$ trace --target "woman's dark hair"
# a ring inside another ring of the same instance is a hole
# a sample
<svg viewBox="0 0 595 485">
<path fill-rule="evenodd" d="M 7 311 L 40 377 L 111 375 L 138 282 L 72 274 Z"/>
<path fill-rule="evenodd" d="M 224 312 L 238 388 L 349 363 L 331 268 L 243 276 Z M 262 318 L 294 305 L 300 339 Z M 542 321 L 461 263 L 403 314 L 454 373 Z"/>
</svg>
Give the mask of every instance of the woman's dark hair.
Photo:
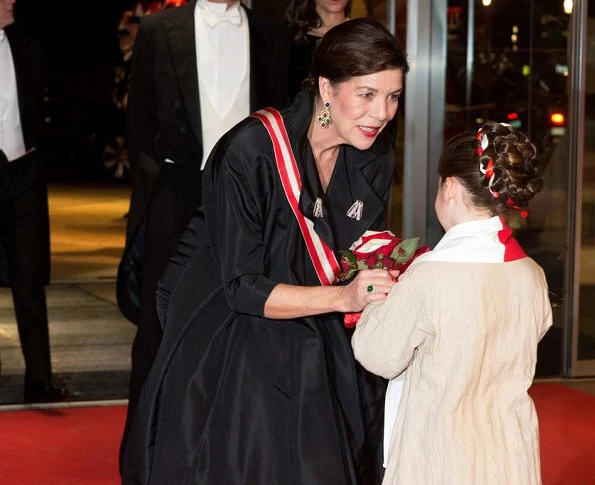
<svg viewBox="0 0 595 485">
<path fill-rule="evenodd" d="M 316 10 L 316 0 L 291 0 L 285 12 L 285 19 L 291 31 L 294 35 L 294 39 L 298 44 L 306 42 L 306 36 L 308 32 L 322 26 L 322 20 Z M 348 16 L 351 10 L 352 0 L 349 0 L 345 9 L 345 16 Z"/>
<path fill-rule="evenodd" d="M 338 84 L 354 77 L 372 74 L 389 69 L 401 69 L 404 74 L 409 71 L 406 55 L 394 36 L 387 31 L 384 26 L 375 20 L 364 18 L 360 18 L 347 21 L 330 29 L 318 44 L 313 55 L 310 71 L 310 75 L 304 82 L 303 87 L 317 88 L 319 77 L 325 77 L 333 84 Z"/>
<path fill-rule="evenodd" d="M 438 173 L 442 182 L 448 177 L 457 177 L 471 196 L 471 204 L 478 208 L 489 209 L 493 215 L 502 215 L 512 210 L 525 208 L 530 200 L 542 189 L 545 163 L 537 158 L 535 146 L 525 134 L 511 126 L 490 121 L 483 124 L 479 130 L 461 133 L 449 140 L 439 160 Z"/>
</svg>

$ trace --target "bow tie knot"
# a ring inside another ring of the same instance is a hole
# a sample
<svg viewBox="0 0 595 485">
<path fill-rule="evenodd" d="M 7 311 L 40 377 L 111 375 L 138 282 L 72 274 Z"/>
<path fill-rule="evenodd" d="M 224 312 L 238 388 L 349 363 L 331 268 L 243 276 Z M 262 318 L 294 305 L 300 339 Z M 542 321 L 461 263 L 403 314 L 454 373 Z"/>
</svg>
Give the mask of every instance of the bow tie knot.
<svg viewBox="0 0 595 485">
<path fill-rule="evenodd" d="M 241 14 L 238 6 L 237 5 L 233 7 L 222 12 L 219 12 L 204 8 L 202 12 L 205 21 L 209 27 L 214 27 L 218 24 L 228 22 L 234 25 L 240 25 L 242 20 Z"/>
</svg>

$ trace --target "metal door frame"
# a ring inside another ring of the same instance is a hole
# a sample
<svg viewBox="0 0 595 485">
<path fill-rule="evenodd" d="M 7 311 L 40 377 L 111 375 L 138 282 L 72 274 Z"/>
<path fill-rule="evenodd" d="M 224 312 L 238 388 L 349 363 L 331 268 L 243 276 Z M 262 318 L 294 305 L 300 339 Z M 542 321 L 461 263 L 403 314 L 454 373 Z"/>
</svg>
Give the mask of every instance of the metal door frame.
<svg viewBox="0 0 595 485">
<path fill-rule="evenodd" d="M 405 133 L 403 199 L 403 236 L 408 237 L 420 236 L 422 240 L 433 246 L 442 236 L 442 230 L 433 211 L 434 200 L 437 189 L 437 160 L 443 148 L 443 134 L 445 119 L 445 92 L 447 29 L 447 3 L 443 0 L 409 0 L 407 7 L 407 53 L 412 67 L 407 77 L 405 89 Z"/>
<path fill-rule="evenodd" d="M 411 65 L 411 70 L 407 77 L 405 92 L 405 135 L 403 201 L 403 236 L 408 237 L 419 236 L 432 247 L 443 234 L 433 212 L 433 203 L 437 187 L 436 168 L 438 157 L 443 147 L 443 132 L 444 128 L 447 32 L 447 2 L 440 0 L 409 0 L 407 7 L 407 51 Z M 564 316 L 562 350 L 563 359 L 561 369 L 562 376 L 574 377 L 595 375 L 595 360 L 578 360 L 580 274 L 583 155 L 584 146 L 587 21 L 587 0 L 579 0 L 574 3 L 570 44 L 571 83 L 568 126 L 571 143 L 569 160 L 575 160 L 569 175 L 568 195 L 569 199 L 568 220 L 572 222 L 568 231 L 568 263 L 565 273 L 566 312 Z"/>
<path fill-rule="evenodd" d="M 570 203 L 569 205 L 568 220 L 574 223 L 568 235 L 569 262 L 565 286 L 568 294 L 565 320 L 570 323 L 565 325 L 563 375 L 573 377 L 595 376 L 595 359 L 587 360 L 579 360 L 578 356 L 580 295 L 582 208 L 582 195 L 584 164 L 585 108 L 587 30 L 588 0 L 575 1 L 571 19 L 570 58 L 570 78 L 571 85 L 569 107 L 570 148 L 569 159 L 575 161 L 571 168 L 568 189 Z"/>
</svg>

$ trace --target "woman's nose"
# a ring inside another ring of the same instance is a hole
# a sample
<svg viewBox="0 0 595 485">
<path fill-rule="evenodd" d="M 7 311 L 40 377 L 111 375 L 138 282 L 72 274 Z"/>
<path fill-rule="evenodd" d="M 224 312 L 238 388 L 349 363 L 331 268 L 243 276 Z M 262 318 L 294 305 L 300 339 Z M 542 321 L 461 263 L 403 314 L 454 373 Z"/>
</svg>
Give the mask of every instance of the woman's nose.
<svg viewBox="0 0 595 485">
<path fill-rule="evenodd" d="M 388 116 L 389 110 L 387 102 L 383 100 L 379 100 L 375 107 L 374 112 L 374 116 L 377 120 L 381 122 L 385 122 L 387 120 Z"/>
</svg>

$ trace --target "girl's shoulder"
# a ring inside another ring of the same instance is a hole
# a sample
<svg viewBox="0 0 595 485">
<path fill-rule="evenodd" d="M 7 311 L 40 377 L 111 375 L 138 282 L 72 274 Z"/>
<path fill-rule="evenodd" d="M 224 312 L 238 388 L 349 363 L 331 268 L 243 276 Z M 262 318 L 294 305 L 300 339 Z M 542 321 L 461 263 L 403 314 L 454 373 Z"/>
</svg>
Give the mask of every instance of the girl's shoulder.
<svg viewBox="0 0 595 485">
<path fill-rule="evenodd" d="M 482 282 L 489 281 L 493 287 L 512 285 L 538 291 L 548 286 L 544 271 L 538 263 L 528 256 L 511 262 L 492 263 L 478 262 L 445 261 L 426 259 L 422 254 L 407 270 L 399 279 L 399 282 L 409 280 L 421 289 L 441 288 L 448 292 L 453 291 L 460 287 L 482 286 Z"/>
</svg>

